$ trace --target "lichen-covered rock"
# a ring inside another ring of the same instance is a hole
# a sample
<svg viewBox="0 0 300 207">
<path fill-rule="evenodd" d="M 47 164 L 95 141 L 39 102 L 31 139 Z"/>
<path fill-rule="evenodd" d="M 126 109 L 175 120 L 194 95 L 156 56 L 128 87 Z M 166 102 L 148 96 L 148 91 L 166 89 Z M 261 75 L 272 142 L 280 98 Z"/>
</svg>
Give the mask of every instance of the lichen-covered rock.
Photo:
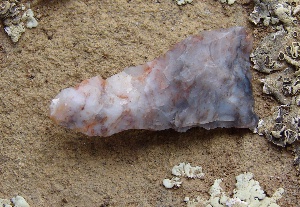
<svg viewBox="0 0 300 207">
<path fill-rule="evenodd" d="M 0 20 L 2 20 L 4 25 L 4 29 L 5 31 L 14 43 L 18 42 L 18 41 L 21 36 L 25 31 L 24 23 L 26 22 L 25 26 L 28 28 L 33 28 L 37 26 L 38 25 L 37 21 L 34 17 L 33 10 L 29 9 L 25 12 L 26 8 L 25 5 L 20 2 L 22 1 L 15 0 L 12 0 L 8 1 L 1 1 L 0 4 Z"/>
<path fill-rule="evenodd" d="M 272 109 L 273 115 L 269 117 L 263 117 L 257 128 L 258 133 L 266 136 L 268 140 L 280 146 L 284 147 L 288 144 L 292 144 L 299 139 L 300 105 L 300 82 L 299 69 L 298 65 L 300 65 L 299 49 L 300 45 L 296 38 L 291 39 L 290 35 L 286 35 L 284 39 L 286 44 L 286 47 L 280 50 L 276 50 L 276 47 L 272 48 L 272 52 L 279 54 L 277 59 L 274 63 L 274 69 L 278 72 L 270 74 L 261 80 L 263 84 L 263 93 L 273 96 L 280 105 Z M 281 70 L 278 70 L 278 62 L 281 61 Z M 272 41 L 268 40 L 269 44 Z M 255 56 L 260 58 L 260 55 Z"/>
<path fill-rule="evenodd" d="M 262 135 L 265 135 L 267 139 L 277 145 L 284 147 L 289 144 L 293 144 L 295 142 L 299 140 L 299 126 L 300 121 L 299 110 L 297 106 L 291 105 L 292 106 L 286 105 L 282 105 L 277 107 L 272 110 L 274 111 L 273 116 L 265 118 L 259 122 L 257 129 L 258 133 Z"/>
<path fill-rule="evenodd" d="M 252 39 L 241 26 L 227 29 L 222 29 L 214 31 L 207 31 L 195 36 L 191 36 L 176 45 L 164 55 L 143 65 L 127 68 L 123 71 L 105 80 L 98 76 L 84 81 L 75 87 L 64 90 L 53 99 L 50 108 L 51 119 L 58 124 L 68 128 L 76 130 L 91 136 L 108 136 L 125 130 L 132 129 L 162 130 L 172 128 L 177 131 L 184 132 L 193 127 L 197 126 L 209 129 L 220 127 L 254 128 L 258 120 L 253 110 L 254 100 L 252 94 L 249 56 L 252 46 Z"/>
<path fill-rule="evenodd" d="M 16 25 L 13 25 L 5 27 L 4 29 L 8 36 L 11 38 L 12 42 L 16 43 L 24 32 L 25 32 L 25 30 L 23 22 L 20 23 Z"/>
<path fill-rule="evenodd" d="M 273 96 L 278 105 L 272 109 L 272 116 L 266 117 L 262 117 L 256 130 L 260 135 L 264 135 L 267 139 L 277 145 L 285 147 L 290 144 L 296 153 L 297 152 L 300 132 L 299 130 L 300 106 L 300 54 L 300 30 L 297 22 L 299 17 L 300 6 L 298 1 L 270 0 L 255 0 L 255 6 L 254 10 L 250 16 L 250 20 L 255 24 L 262 22 L 265 26 L 271 26 L 275 32 L 269 34 L 261 41 L 251 55 L 251 59 L 254 64 L 254 68 L 260 72 L 269 74 L 260 81 L 263 83 L 263 93 Z M 295 152 L 295 164 L 299 167 L 299 157 Z"/>
<path fill-rule="evenodd" d="M 251 60 L 254 64 L 253 68 L 260 72 L 267 73 L 269 73 L 280 70 L 283 70 L 285 65 L 283 62 L 278 61 L 279 54 L 287 43 L 287 32 L 281 30 L 274 33 L 270 34 L 262 39 L 262 40 L 258 46 L 251 54 Z"/>
<path fill-rule="evenodd" d="M 268 117 L 263 117 L 259 123 L 256 131 L 261 135 L 265 135 L 267 139 L 277 145 L 284 147 L 289 144 L 295 143 L 299 138 L 300 128 L 299 130 L 300 122 L 300 77 L 294 75 L 294 70 L 288 68 L 286 70 L 268 75 L 265 79 L 262 80 L 263 84 L 263 91 L 265 94 L 272 95 L 275 99 L 280 105 L 272 109 L 272 116 Z"/>
<path fill-rule="evenodd" d="M 289 30 L 289 29 L 295 25 L 296 25 L 296 19 L 293 15 L 293 7 L 285 1 L 283 0 L 254 0 L 255 4 L 254 10 L 250 15 L 250 21 L 251 21 L 255 24 L 262 22 L 265 26 L 269 26 L 271 24 L 276 24 L 280 22 L 284 24 L 285 28 Z"/>
</svg>

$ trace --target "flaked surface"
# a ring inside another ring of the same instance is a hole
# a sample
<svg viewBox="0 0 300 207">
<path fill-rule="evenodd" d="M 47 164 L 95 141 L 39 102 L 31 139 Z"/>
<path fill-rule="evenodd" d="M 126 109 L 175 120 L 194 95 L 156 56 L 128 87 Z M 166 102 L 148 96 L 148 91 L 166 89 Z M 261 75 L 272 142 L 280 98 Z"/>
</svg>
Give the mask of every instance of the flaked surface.
<svg viewBox="0 0 300 207">
<path fill-rule="evenodd" d="M 177 44 L 167 53 L 156 59 L 143 65 L 127 68 L 123 71 L 105 80 L 98 76 L 84 81 L 76 87 L 65 89 L 53 99 L 50 108 L 51 119 L 65 127 L 77 130 L 91 136 L 109 136 L 115 133 L 130 129 L 138 129 L 161 130 L 172 128 L 177 131 L 184 132 L 194 126 L 198 126 L 208 129 L 220 127 L 253 128 L 257 125 L 258 117 L 253 113 L 254 101 L 252 96 L 249 55 L 252 48 L 252 40 L 243 27 L 233 27 L 233 28 L 202 32 L 198 35 L 191 36 Z"/>
</svg>

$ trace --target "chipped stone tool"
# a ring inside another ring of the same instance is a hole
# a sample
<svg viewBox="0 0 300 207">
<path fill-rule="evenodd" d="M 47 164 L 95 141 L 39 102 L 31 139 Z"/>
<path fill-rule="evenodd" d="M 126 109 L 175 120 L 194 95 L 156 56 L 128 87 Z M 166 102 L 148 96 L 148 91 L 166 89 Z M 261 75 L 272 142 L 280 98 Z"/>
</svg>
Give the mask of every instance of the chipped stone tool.
<svg viewBox="0 0 300 207">
<path fill-rule="evenodd" d="M 211 129 L 219 127 L 254 128 L 257 124 L 258 119 L 253 111 L 254 101 L 252 94 L 251 84 L 249 55 L 252 48 L 252 39 L 241 26 L 227 29 L 221 29 L 213 31 L 205 31 L 200 34 L 189 37 L 177 44 L 165 54 L 152 61 L 139 66 L 126 68 L 121 72 L 105 80 L 98 76 L 85 80 L 76 86 L 62 90 L 52 101 L 50 107 L 50 117 L 56 123 L 62 126 L 79 131 L 90 136 L 108 136 L 125 130 L 132 129 L 162 130 L 171 128 L 182 133 L 195 126 Z"/>
</svg>

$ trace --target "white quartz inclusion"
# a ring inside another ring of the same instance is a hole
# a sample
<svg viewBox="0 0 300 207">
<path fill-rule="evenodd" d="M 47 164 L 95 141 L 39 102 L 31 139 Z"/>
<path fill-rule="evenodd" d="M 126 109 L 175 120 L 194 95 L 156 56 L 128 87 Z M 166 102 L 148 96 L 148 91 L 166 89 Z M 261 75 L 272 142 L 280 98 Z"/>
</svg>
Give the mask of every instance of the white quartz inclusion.
<svg viewBox="0 0 300 207">
<path fill-rule="evenodd" d="M 253 111 L 254 101 L 252 96 L 249 55 L 252 48 L 252 39 L 241 26 L 227 29 L 222 29 L 214 31 L 205 31 L 200 34 L 189 37 L 177 44 L 167 53 L 152 61 L 139 66 L 126 68 L 121 72 L 105 80 L 98 76 L 85 80 L 77 86 L 62 90 L 53 100 L 50 106 L 50 117 L 56 123 L 65 127 L 79 131 L 90 136 L 108 136 L 125 130 L 132 129 L 162 130 L 171 128 L 182 133 L 193 127 L 197 126 L 209 129 L 220 127 L 254 128 L 258 120 Z"/>
</svg>

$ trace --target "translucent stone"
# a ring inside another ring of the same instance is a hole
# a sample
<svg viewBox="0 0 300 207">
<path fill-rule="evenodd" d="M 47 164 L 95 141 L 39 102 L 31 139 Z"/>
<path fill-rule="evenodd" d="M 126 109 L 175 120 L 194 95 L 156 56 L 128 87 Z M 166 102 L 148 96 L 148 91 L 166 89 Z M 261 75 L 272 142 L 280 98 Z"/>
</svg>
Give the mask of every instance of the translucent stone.
<svg viewBox="0 0 300 207">
<path fill-rule="evenodd" d="M 182 133 L 193 127 L 201 127 L 208 129 L 220 127 L 253 128 L 257 125 L 258 119 L 253 110 L 254 102 L 252 94 L 249 55 L 252 48 L 252 39 L 241 26 L 232 28 L 207 31 L 189 37 L 177 44 L 165 54 L 152 61 L 139 66 L 126 68 L 121 72 L 105 80 L 98 76 L 85 80 L 77 86 L 62 90 L 52 101 L 50 108 L 50 116 L 53 121 L 62 126 L 79 131 L 90 136 L 108 136 L 125 130 L 132 129 L 162 130 L 171 128 Z"/>
</svg>

